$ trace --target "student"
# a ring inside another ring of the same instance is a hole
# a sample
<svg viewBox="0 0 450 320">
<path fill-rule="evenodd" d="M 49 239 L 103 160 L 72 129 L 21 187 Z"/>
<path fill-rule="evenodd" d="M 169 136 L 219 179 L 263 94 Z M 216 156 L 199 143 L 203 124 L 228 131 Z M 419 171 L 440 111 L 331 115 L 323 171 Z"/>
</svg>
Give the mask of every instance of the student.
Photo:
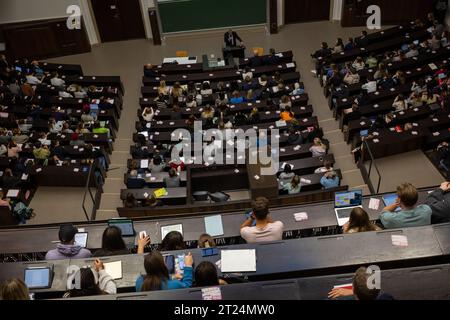
<svg viewBox="0 0 450 320">
<path fill-rule="evenodd" d="M 357 57 L 355 61 L 353 62 L 352 66 L 356 71 L 360 71 L 364 69 L 365 67 L 365 63 L 362 57 Z"/>
<path fill-rule="evenodd" d="M 57 72 L 54 72 L 50 81 L 51 85 L 55 87 L 64 87 L 65 83 L 65 81 L 60 78 Z"/>
<path fill-rule="evenodd" d="M 144 257 L 144 267 L 146 272 L 146 276 L 139 276 L 136 281 L 136 291 L 139 292 L 143 291 L 166 290 L 186 288 L 191 287 L 193 274 L 193 258 L 190 252 L 185 257 L 183 275 L 182 280 L 173 280 L 169 278 L 169 271 L 166 266 L 163 257 L 159 251 L 152 251 Z"/>
<path fill-rule="evenodd" d="M 314 173 L 316 174 L 329 172 L 333 170 L 332 163 L 330 161 L 326 160 L 325 159 L 324 164 L 323 162 L 324 166 L 317 169 L 316 169 Z"/>
<path fill-rule="evenodd" d="M 82 248 L 80 245 L 76 244 L 74 239 L 77 232 L 78 234 L 78 229 L 72 224 L 64 224 L 60 226 L 58 237 L 59 236 L 60 243 L 58 244 L 56 249 L 48 251 L 45 257 L 45 260 L 54 260 L 75 259 L 79 259 L 88 258 L 92 256 L 91 252 L 87 249 Z"/>
<path fill-rule="evenodd" d="M 200 93 L 203 96 L 208 95 L 212 95 L 213 92 L 211 88 L 210 83 L 209 81 L 204 81 L 202 85 L 202 87 Z"/>
<path fill-rule="evenodd" d="M 209 119 L 213 119 L 214 118 L 214 114 L 215 112 L 213 108 L 208 104 L 204 109 L 204 110 L 201 114 L 201 118 L 205 120 Z"/>
<path fill-rule="evenodd" d="M 125 244 L 122 237 L 122 233 L 121 229 L 115 226 L 108 226 L 104 231 L 102 237 L 102 244 L 101 248 L 95 252 L 94 256 L 99 257 L 105 256 L 122 255 L 128 254 L 130 253 Z"/>
<path fill-rule="evenodd" d="M 149 122 L 151 122 L 153 119 L 154 115 L 154 111 L 152 107 L 145 107 L 145 108 L 142 113 L 142 117 L 144 121 Z"/>
<path fill-rule="evenodd" d="M 179 187 L 181 182 L 180 178 L 177 173 L 175 169 L 171 168 L 169 171 L 169 176 L 164 178 L 163 181 L 166 188 L 174 188 Z"/>
<path fill-rule="evenodd" d="M 367 213 L 364 209 L 358 207 L 353 209 L 350 214 L 350 219 L 343 227 L 343 233 L 347 234 L 371 231 L 378 231 L 382 229 L 370 222 L 369 217 Z"/>
<path fill-rule="evenodd" d="M 365 30 L 364 29 L 361 33 L 361 35 L 356 41 L 357 46 L 360 48 L 364 48 L 369 44 L 368 35 L 367 31 Z"/>
<path fill-rule="evenodd" d="M 216 247 L 216 244 L 214 240 L 210 235 L 205 233 L 200 236 L 198 240 L 198 248 L 211 248 Z"/>
<path fill-rule="evenodd" d="M 287 164 L 286 164 L 284 168 L 282 173 L 279 175 L 279 179 L 280 187 L 281 189 L 292 180 L 295 176 L 295 174 L 292 170 L 292 169 L 291 165 Z"/>
<path fill-rule="evenodd" d="M 105 270 L 104 264 L 101 260 L 97 259 L 94 262 L 94 268 L 84 267 L 79 270 L 80 282 L 80 288 L 74 288 L 68 291 L 64 294 L 63 298 L 68 298 L 90 296 L 110 294 L 117 294 L 117 287 L 112 277 Z"/>
<path fill-rule="evenodd" d="M 280 102 L 279 106 L 280 110 L 285 110 L 287 106 L 288 107 L 292 107 L 292 102 L 288 95 L 283 95 L 280 100 Z"/>
<path fill-rule="evenodd" d="M 241 226 L 240 235 L 248 243 L 252 243 L 283 240 L 282 239 L 284 224 L 280 221 L 274 221 L 270 218 L 268 204 L 269 206 L 269 200 L 263 197 L 259 197 L 254 201 L 252 203 L 252 214 Z M 256 225 L 252 227 L 252 223 L 256 220 Z"/>
<path fill-rule="evenodd" d="M 377 83 L 372 76 L 369 76 L 366 83 L 360 87 L 362 88 L 360 89 L 367 91 L 367 93 L 373 93 L 377 91 Z"/>
<path fill-rule="evenodd" d="M 334 54 L 343 52 L 344 50 L 344 44 L 342 38 L 337 38 L 336 43 L 333 49 L 333 52 Z"/>
<path fill-rule="evenodd" d="M 445 223 L 450 222 L 450 182 L 443 182 L 438 189 L 429 194 L 425 202 L 432 210 L 431 222 L 432 224 Z"/>
<path fill-rule="evenodd" d="M 340 182 L 340 180 L 338 176 L 335 171 L 329 171 L 328 173 L 327 171 L 321 179 L 320 182 L 324 189 L 329 189 L 336 188 L 339 186 Z"/>
<path fill-rule="evenodd" d="M 328 293 L 328 298 L 333 299 L 344 297 L 351 297 L 356 300 L 366 301 L 375 300 L 395 300 L 391 295 L 384 293 L 382 294 L 378 288 L 369 288 L 368 285 L 371 281 L 370 277 L 373 275 L 364 267 L 360 267 L 356 272 L 353 278 L 352 289 L 339 288 L 335 288 Z"/>
<path fill-rule="evenodd" d="M 223 279 L 219 279 L 216 266 L 209 261 L 203 261 L 195 268 L 194 277 L 195 281 L 193 287 L 205 287 L 223 285 L 227 284 Z"/>
<path fill-rule="evenodd" d="M 291 121 L 295 119 L 295 115 L 294 114 L 291 110 L 291 107 L 287 106 L 286 105 L 285 111 L 282 112 L 280 116 L 280 119 L 287 122 Z"/>
<path fill-rule="evenodd" d="M 318 157 L 326 155 L 327 148 L 326 147 L 319 138 L 314 138 L 313 145 L 314 146 L 311 146 L 309 150 L 312 154 L 313 157 Z"/>
<path fill-rule="evenodd" d="M 230 99 L 230 103 L 233 104 L 239 104 L 244 102 L 244 96 L 243 98 L 239 91 L 234 91 L 232 94 L 232 98 Z"/>
<path fill-rule="evenodd" d="M 332 54 L 332 52 L 330 48 L 328 46 L 327 42 L 322 42 L 321 47 L 322 48 L 318 50 L 313 54 L 312 55 L 313 58 L 326 57 Z"/>
<path fill-rule="evenodd" d="M 371 69 L 377 67 L 378 63 L 378 61 L 375 57 L 373 53 L 372 52 L 366 60 L 365 63 L 367 67 Z"/>
<path fill-rule="evenodd" d="M 356 48 L 356 44 L 353 38 L 351 37 L 347 39 L 349 40 L 348 41 L 344 48 L 344 51 L 348 51 Z"/>
<path fill-rule="evenodd" d="M 158 95 L 167 96 L 169 93 L 169 89 L 166 85 L 166 83 L 163 79 L 162 81 L 161 79 L 160 84 L 158 88 Z"/>
<path fill-rule="evenodd" d="M 416 188 L 411 183 L 405 183 L 397 187 L 397 193 L 398 197 L 396 202 L 393 204 L 384 208 L 382 214 L 380 215 L 380 219 L 383 225 L 386 229 L 413 227 L 429 225 L 431 221 L 432 210 L 428 205 L 424 204 L 420 205 L 416 205 L 418 200 L 418 193 Z M 395 210 L 400 207 L 401 211 L 395 213 Z"/>
<path fill-rule="evenodd" d="M 132 193 L 128 193 L 125 200 L 124 201 L 124 207 L 127 208 L 133 208 L 137 207 L 137 201 Z"/>
<path fill-rule="evenodd" d="M 247 66 L 246 68 L 245 66 L 244 73 L 242 73 L 242 79 L 245 81 L 249 81 L 246 79 L 252 80 L 253 78 L 253 73 L 249 67 Z"/>
<path fill-rule="evenodd" d="M 151 161 L 148 167 L 149 170 L 153 173 L 158 173 L 163 172 L 165 167 L 166 167 L 165 163 L 163 162 L 161 156 L 155 156 Z"/>
<path fill-rule="evenodd" d="M 300 193 L 301 190 L 300 177 L 296 175 L 291 179 L 291 181 L 283 186 L 283 190 L 285 190 L 287 191 L 289 195 L 297 194 Z"/>
<path fill-rule="evenodd" d="M 399 94 L 395 99 L 393 105 L 392 105 L 395 109 L 396 112 L 404 111 L 404 110 L 408 109 L 408 103 L 403 94 Z"/>
<path fill-rule="evenodd" d="M 0 299 L 3 300 L 30 300 L 30 299 L 29 291 L 26 285 L 21 279 L 16 278 L 14 279 L 7 280 L 1 284 Z"/>
<path fill-rule="evenodd" d="M 170 231 L 164 238 L 161 243 L 161 251 L 167 251 L 182 250 L 186 249 L 186 246 L 184 241 L 183 236 L 180 232 L 174 231 Z"/>
<path fill-rule="evenodd" d="M 289 134 L 287 140 L 288 144 L 291 145 L 299 145 L 303 144 L 304 140 L 302 134 L 300 133 L 292 127 L 292 128 L 289 129 Z"/>
</svg>

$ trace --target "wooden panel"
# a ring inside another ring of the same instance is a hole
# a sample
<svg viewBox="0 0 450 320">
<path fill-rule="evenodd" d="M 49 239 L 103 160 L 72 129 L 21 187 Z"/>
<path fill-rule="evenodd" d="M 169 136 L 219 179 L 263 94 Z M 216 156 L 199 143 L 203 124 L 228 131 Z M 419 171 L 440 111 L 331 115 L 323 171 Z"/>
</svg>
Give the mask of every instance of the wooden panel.
<svg viewBox="0 0 450 320">
<path fill-rule="evenodd" d="M 432 1 L 414 0 L 398 0 L 394 1 L 390 0 L 344 0 L 344 6 L 341 24 L 343 27 L 362 26 L 366 26 L 366 21 L 369 15 L 366 14 L 367 7 L 371 5 L 379 5 L 381 9 L 381 14 L 382 24 L 400 24 L 409 22 L 418 18 L 425 18 L 428 12 L 432 11 Z"/>
<path fill-rule="evenodd" d="M 270 27 L 270 33 L 273 34 L 277 34 L 278 32 L 278 15 L 277 4 L 277 0 L 269 0 L 269 13 L 270 21 L 269 19 Z"/>
<path fill-rule="evenodd" d="M 37 59 L 42 59 L 87 52 L 91 50 L 85 27 L 83 22 L 81 30 L 67 30 L 65 17 L 59 19 L 44 20 L 0 25 L 0 32 L 5 41 L 6 47 L 6 54 L 10 60 L 22 58 Z"/>
<path fill-rule="evenodd" d="M 319 0 L 321 1 L 313 0 L 285 0 L 285 24 L 299 23 L 306 22 L 314 21 L 329 20 L 330 14 L 330 0 Z"/>
</svg>

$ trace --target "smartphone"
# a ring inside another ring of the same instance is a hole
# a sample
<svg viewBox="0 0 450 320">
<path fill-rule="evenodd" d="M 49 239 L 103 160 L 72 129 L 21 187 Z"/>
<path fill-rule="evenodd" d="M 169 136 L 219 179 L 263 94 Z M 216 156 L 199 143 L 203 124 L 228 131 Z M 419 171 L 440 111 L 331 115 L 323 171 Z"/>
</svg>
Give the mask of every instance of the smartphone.
<svg viewBox="0 0 450 320">
<path fill-rule="evenodd" d="M 185 265 L 184 260 L 185 262 L 185 256 L 183 253 L 182 255 L 178 255 L 178 264 L 179 270 L 184 270 Z"/>
<path fill-rule="evenodd" d="M 169 272 L 169 274 L 175 274 L 175 257 L 172 255 L 165 255 L 164 258 L 165 264 Z"/>
<path fill-rule="evenodd" d="M 245 213 L 245 217 L 247 220 L 251 218 L 251 215 L 254 213 L 251 211 L 249 211 Z M 252 226 L 256 226 L 256 220 L 253 220 L 252 225 Z"/>
<path fill-rule="evenodd" d="M 147 237 L 147 235 L 146 231 L 143 231 L 139 232 L 139 239 L 143 239 L 143 238 Z"/>
</svg>

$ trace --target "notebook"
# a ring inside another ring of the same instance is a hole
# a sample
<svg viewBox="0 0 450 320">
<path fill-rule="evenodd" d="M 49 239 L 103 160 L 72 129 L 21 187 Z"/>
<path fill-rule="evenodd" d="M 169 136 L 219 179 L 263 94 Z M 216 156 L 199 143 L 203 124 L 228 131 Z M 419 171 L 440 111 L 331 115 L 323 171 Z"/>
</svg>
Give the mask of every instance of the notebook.
<svg viewBox="0 0 450 320">
<path fill-rule="evenodd" d="M 175 224 L 177 225 L 172 225 L 162 226 L 161 229 L 161 238 L 164 239 L 167 234 L 173 231 L 176 231 L 182 234 L 183 234 L 182 225 L 183 224 Z"/>
<path fill-rule="evenodd" d="M 209 216 L 204 218 L 205 226 L 206 233 L 213 237 L 218 236 L 224 235 L 223 225 L 222 220 L 222 216 L 220 215 L 217 215 L 213 216 Z"/>
<path fill-rule="evenodd" d="M 114 279 L 121 279 L 122 277 L 122 261 L 114 261 L 116 262 L 104 263 L 105 271 Z"/>
</svg>

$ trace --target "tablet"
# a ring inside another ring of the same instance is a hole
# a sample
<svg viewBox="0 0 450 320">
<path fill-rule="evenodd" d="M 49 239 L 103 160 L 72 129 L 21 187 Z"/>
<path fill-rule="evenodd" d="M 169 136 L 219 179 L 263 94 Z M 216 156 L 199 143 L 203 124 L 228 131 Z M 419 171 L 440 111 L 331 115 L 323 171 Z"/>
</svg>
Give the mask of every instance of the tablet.
<svg viewBox="0 0 450 320">
<path fill-rule="evenodd" d="M 24 281 L 29 289 L 43 289 L 51 287 L 52 273 L 52 267 L 37 267 L 35 268 L 26 268 L 25 270 Z"/>
<path fill-rule="evenodd" d="M 86 248 L 87 244 L 88 233 L 86 232 L 79 232 L 77 233 L 76 233 L 74 238 L 75 242 L 75 244 L 81 246 L 82 248 Z"/>
<path fill-rule="evenodd" d="M 389 206 L 395 203 L 398 197 L 398 195 L 396 194 L 389 194 L 381 197 L 383 198 L 382 199 L 385 205 L 385 206 Z M 397 212 L 401 210 L 401 208 L 398 208 L 394 211 Z"/>
</svg>

